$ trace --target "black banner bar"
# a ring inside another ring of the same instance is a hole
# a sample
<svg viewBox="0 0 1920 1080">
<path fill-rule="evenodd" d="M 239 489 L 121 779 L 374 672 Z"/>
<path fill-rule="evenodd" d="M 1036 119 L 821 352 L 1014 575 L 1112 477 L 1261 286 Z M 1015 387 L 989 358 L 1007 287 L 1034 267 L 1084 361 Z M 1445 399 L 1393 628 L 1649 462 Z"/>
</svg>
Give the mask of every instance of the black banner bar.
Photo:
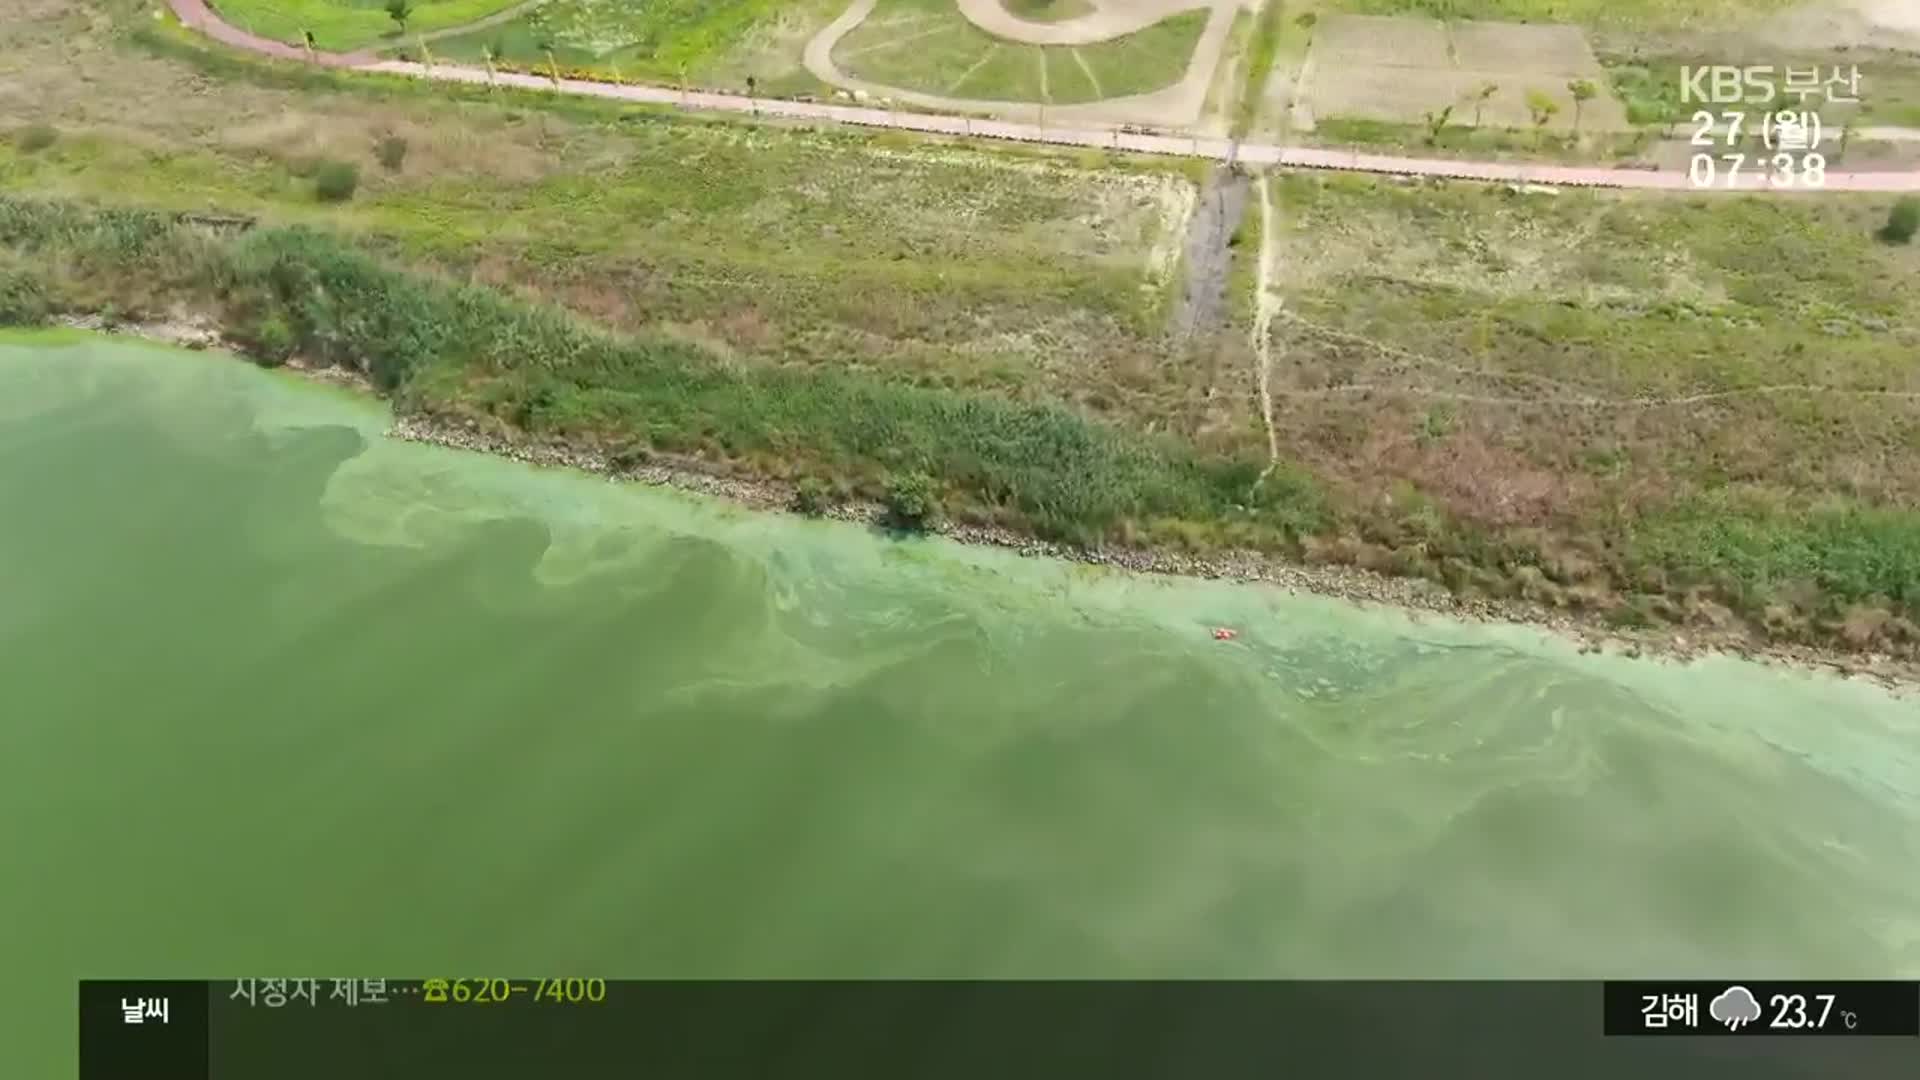
<svg viewBox="0 0 1920 1080">
<path fill-rule="evenodd" d="M 79 985 L 79 1048 L 80 1080 L 207 1080 L 209 1073 L 209 984 L 202 981 L 85 981 Z"/>
<path fill-rule="evenodd" d="M 82 989 L 84 1080 L 432 1080 L 443 1076 L 469 1080 L 866 1080 L 1253 1080 L 1415 1076 L 1448 1079 L 1664 1080 L 1911 1080 L 1920 1073 L 1920 1038 L 1610 1038 L 1608 1031 L 1642 1033 L 1643 995 L 1696 993 L 1695 1035 L 1710 1033 L 1712 1003 L 1732 984 L 1552 982 L 664 982 L 482 978 L 459 980 L 336 979 L 230 980 L 208 984 L 88 984 Z M 1787 984 L 1743 983 L 1764 1011 L 1775 993 L 1807 995 L 1810 1020 L 1825 1005 L 1823 1031 L 1854 1017 L 1850 1034 L 1915 1030 L 1920 1023 L 1920 988 L 1913 984 Z M 201 1059 L 149 1038 L 155 1029 L 112 1030 L 125 998 L 168 996 L 182 1031 L 182 1000 L 198 1000 L 205 1011 Z M 1744 1037 L 1774 1022 L 1767 1013 L 1738 1027 Z"/>
<path fill-rule="evenodd" d="M 1607 1035 L 1664 1036 L 1920 1036 L 1920 983 L 1881 981 L 1753 981 L 1749 982 L 1641 981 L 1607 983 L 1605 1011 Z"/>
</svg>

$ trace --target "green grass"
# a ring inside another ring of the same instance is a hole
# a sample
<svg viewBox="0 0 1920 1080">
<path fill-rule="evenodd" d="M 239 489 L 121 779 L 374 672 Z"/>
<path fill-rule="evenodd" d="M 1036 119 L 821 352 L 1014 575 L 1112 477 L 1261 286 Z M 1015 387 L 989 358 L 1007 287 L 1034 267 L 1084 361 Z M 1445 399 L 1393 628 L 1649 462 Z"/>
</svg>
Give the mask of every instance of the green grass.
<svg viewBox="0 0 1920 1080">
<path fill-rule="evenodd" d="M 1907 510 L 1879 510 L 1841 504 L 1797 509 L 1758 505 L 1720 496 L 1685 503 L 1638 526 L 1633 537 L 1632 557 L 1655 572 L 1679 573 L 1691 580 L 1716 582 L 1751 610 L 1782 602 L 1797 588 L 1811 584 L 1828 597 L 1834 612 L 1856 603 L 1890 603 L 1908 611 L 1920 611 L 1920 515 Z"/>
<path fill-rule="evenodd" d="M 1415 15 L 1433 18 L 1525 22 L 1560 22 L 1623 30 L 1724 30 L 1791 7 L 1795 0 L 1333 0 L 1327 7 L 1342 12 L 1377 15 Z"/>
<path fill-rule="evenodd" d="M 1002 0 L 1003 7 L 1012 14 L 1022 19 L 1035 22 L 1060 22 L 1094 13 L 1096 9 L 1088 0 Z"/>
<path fill-rule="evenodd" d="M 490 45 L 508 65 L 546 69 L 548 45 L 560 67 L 662 81 L 677 80 L 683 73 L 694 82 L 712 83 L 718 73 L 736 68 L 740 52 L 750 49 L 757 37 L 795 13 L 823 7 L 819 2 L 797 6 L 789 0 L 650 0 L 646 3 L 627 3 L 620 0 L 553 0 L 528 14 L 500 26 L 439 40 L 430 46 L 439 57 L 479 62 Z M 788 66 L 797 67 L 800 43 L 793 42 Z"/>
<path fill-rule="evenodd" d="M 1252 129 L 1258 117 L 1267 84 L 1273 72 L 1284 30 L 1286 17 L 1284 0 L 1265 0 L 1256 18 L 1251 41 L 1245 52 L 1245 80 L 1237 102 L 1231 130 L 1235 137 L 1245 137 Z"/>
<path fill-rule="evenodd" d="M 813 134 L 715 125 L 650 123 L 582 131 L 534 153 L 556 171 L 546 178 L 511 182 L 467 169 L 436 176 L 431 163 L 448 151 L 418 134 L 403 172 L 379 169 L 373 131 L 362 142 L 361 187 L 348 204 L 316 204 L 302 161 L 257 154 L 157 153 L 126 143 L 75 137 L 33 154 L 0 147 L 0 185 L 136 206 L 249 213 L 275 222 L 331 225 L 358 233 L 401 260 L 457 275 L 518 282 L 632 331 L 659 329 L 713 343 L 758 363 L 864 368 L 913 384 L 994 390 L 1024 399 L 1079 398 L 1116 417 L 1164 418 L 1186 414 L 1189 372 L 1165 362 L 1161 329 L 1168 287 L 1146 277 L 1148 256 L 1162 229 L 1150 193 L 1183 180 L 1149 159 L 1136 179 L 1098 153 L 1076 160 L 1017 153 L 958 156 L 862 133 Z M 500 161 L 527 159 L 526 141 L 545 138 L 530 123 L 449 116 L 437 130 L 457 146 L 477 146 Z M 1057 364 L 1054 349 L 1078 359 Z"/>
<path fill-rule="evenodd" d="M 1207 11 L 1188 11 L 1116 40 L 1077 47 L 1029 45 L 999 40 L 966 20 L 948 0 L 883 0 L 873 14 L 836 46 L 835 61 L 850 75 L 887 86 L 958 98 L 1067 104 L 1147 92 L 1174 84 L 1184 73 L 1207 19 Z"/>
<path fill-rule="evenodd" d="M 1552 160 L 1573 163 L 1611 162 L 1628 163 L 1641 159 L 1654 145 L 1656 136 L 1653 132 L 1587 133 L 1577 140 L 1565 132 L 1545 132 L 1488 126 L 1476 127 L 1461 121 L 1456 111 L 1456 121 L 1442 130 L 1436 140 L 1426 125 L 1341 116 L 1320 119 L 1314 131 L 1302 138 L 1311 144 L 1385 152 L 1396 152 L 1438 157 Z"/>
<path fill-rule="evenodd" d="M 303 32 L 311 31 L 320 50 L 348 51 L 382 43 L 398 33 L 381 0 L 216 0 L 214 7 L 227 22 L 258 35 L 294 44 L 303 44 Z M 511 6 L 514 0 L 417 0 L 407 24 L 407 37 L 466 24 Z"/>
<path fill-rule="evenodd" d="M 34 283 L 49 308 L 95 305 L 103 295 L 121 295 L 132 312 L 182 303 L 213 310 L 241 341 L 270 321 L 287 329 L 303 355 L 362 369 L 406 411 L 453 417 L 477 417 L 527 433 L 631 451 L 695 454 L 739 465 L 778 458 L 793 475 L 824 476 L 876 497 L 916 474 L 927 474 L 949 507 L 962 517 L 1016 522 L 1042 536 L 1085 543 L 1158 521 L 1229 522 L 1276 542 L 1326 524 L 1326 507 L 1314 484 L 1283 471 L 1256 488 L 1260 461 L 1202 456 L 1175 440 L 1126 432 L 1055 406 L 1014 404 L 1000 398 L 899 386 L 860 373 L 735 367 L 689 344 L 656 337 L 608 335 L 552 308 L 528 305 L 485 287 L 447 284 L 392 269 L 338 238 L 312 230 L 268 228 L 218 240 L 140 211 L 92 211 L 59 204 L 0 199 L 0 241 L 13 279 Z"/>
</svg>

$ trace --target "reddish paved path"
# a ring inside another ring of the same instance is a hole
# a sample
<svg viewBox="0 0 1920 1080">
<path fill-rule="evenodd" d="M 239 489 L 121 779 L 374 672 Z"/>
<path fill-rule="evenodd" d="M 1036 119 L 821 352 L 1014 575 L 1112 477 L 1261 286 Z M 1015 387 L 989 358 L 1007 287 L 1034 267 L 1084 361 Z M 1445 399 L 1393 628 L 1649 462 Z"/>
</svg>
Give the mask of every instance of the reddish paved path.
<svg viewBox="0 0 1920 1080">
<path fill-rule="evenodd" d="M 310 58 L 305 49 L 249 33 L 226 23 L 201 0 L 169 0 L 170 7 L 182 23 L 223 44 L 276 58 L 307 62 Z M 343 54 L 316 52 L 311 57 L 312 61 L 328 67 L 351 68 L 373 63 L 378 59 L 373 54 L 365 52 Z"/>
<path fill-rule="evenodd" d="M 1083 146 L 1301 168 L 1551 186 L 1598 187 L 1643 190 L 1808 194 L 1815 191 L 1920 192 L 1920 171 L 1829 172 L 1823 189 L 1771 187 L 1763 173 L 1747 172 L 1734 187 L 1722 182 L 1709 189 L 1693 189 L 1685 173 L 1639 169 L 1395 157 L 1326 149 L 1245 143 L 1219 138 L 1053 127 L 980 118 L 900 112 L 866 106 L 750 98 L 743 95 L 564 79 L 503 72 L 495 77 L 498 85 L 694 109 L 1049 144 Z M 490 76 L 483 68 L 379 60 L 368 53 L 343 54 L 315 53 L 312 60 L 325 66 L 470 84 L 487 84 Z M 278 58 L 307 61 L 305 50 L 250 34 L 222 22 L 201 0 L 168 0 L 180 20 L 224 44 Z"/>
</svg>

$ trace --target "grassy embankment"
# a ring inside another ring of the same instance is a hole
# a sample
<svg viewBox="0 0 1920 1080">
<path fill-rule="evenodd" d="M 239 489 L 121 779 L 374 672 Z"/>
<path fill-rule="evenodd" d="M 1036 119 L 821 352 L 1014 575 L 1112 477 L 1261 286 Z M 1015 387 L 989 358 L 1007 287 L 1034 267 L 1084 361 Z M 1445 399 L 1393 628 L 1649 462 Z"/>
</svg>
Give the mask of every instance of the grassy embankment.
<svg viewBox="0 0 1920 1080">
<path fill-rule="evenodd" d="M 1004 41 L 978 28 L 958 12 L 951 0 L 882 0 L 876 10 L 835 48 L 835 60 L 848 74 L 887 86 L 958 98 L 1071 104 L 1142 93 L 1172 85 L 1183 76 L 1209 15 L 1204 9 L 1175 15 L 1122 38 L 1081 46 L 1037 46 Z"/>
<path fill-rule="evenodd" d="M 1644 199 L 1597 192 L 1532 199 L 1467 186 L 1404 188 L 1365 181 L 1292 177 L 1279 182 L 1288 317 L 1276 325 L 1276 411 L 1283 449 L 1351 500 L 1399 508 L 1372 519 L 1341 554 L 1473 587 L 1514 588 L 1556 604 L 1583 605 L 1608 592 L 1625 599 L 1609 611 L 1619 621 L 1718 621 L 1720 604 L 1786 638 L 1846 637 L 1858 643 L 1911 651 L 1920 586 L 1920 364 L 1915 252 L 1873 242 L 1887 207 L 1880 200 Z"/>
<path fill-rule="evenodd" d="M 9 256 L 0 272 L 0 322 L 30 324 L 56 310 L 162 311 L 182 305 L 216 314 L 228 332 L 268 362 L 298 354 L 362 369 L 405 410 L 592 444 L 637 461 L 653 453 L 692 454 L 740 466 L 821 478 L 875 495 L 898 476 L 930 476 L 947 507 L 964 518 L 1013 524 L 1053 538 L 1089 543 L 1133 520 L 1239 521 L 1247 536 L 1281 539 L 1322 525 L 1318 490 L 1306 481 L 1269 483 L 1253 494 L 1259 462 L 1202 456 L 1177 441 L 1128 433 L 1058 407 L 1018 404 L 994 396 L 927 390 L 850 372 L 731 366 L 693 344 L 662 337 L 609 335 L 560 310 L 521 303 L 488 288 L 435 281 L 388 268 L 340 240 L 309 230 L 268 228 L 225 239 L 145 211 L 95 210 L 9 199 L 0 202 L 0 241 Z"/>
</svg>

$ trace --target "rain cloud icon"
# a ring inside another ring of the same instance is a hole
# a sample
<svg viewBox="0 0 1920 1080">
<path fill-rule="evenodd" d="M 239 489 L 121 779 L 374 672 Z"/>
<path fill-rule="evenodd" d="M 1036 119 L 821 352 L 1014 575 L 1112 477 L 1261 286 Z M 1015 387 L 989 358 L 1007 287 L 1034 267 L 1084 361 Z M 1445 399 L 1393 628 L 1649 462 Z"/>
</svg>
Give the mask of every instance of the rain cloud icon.
<svg viewBox="0 0 1920 1080">
<path fill-rule="evenodd" d="M 1710 1004 L 1709 1016 L 1725 1024 L 1732 1031 L 1738 1031 L 1742 1025 L 1757 1020 L 1761 1014 L 1760 1004 L 1745 986 L 1734 985 L 1715 997 Z"/>
</svg>

